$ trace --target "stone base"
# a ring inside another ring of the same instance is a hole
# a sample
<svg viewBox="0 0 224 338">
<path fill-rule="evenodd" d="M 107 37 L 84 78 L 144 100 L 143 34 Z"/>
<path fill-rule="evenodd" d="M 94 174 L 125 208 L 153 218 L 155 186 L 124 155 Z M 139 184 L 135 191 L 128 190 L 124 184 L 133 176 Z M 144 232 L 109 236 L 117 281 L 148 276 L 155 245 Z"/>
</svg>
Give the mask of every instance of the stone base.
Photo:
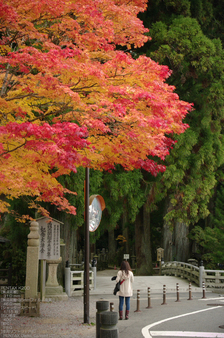
<svg viewBox="0 0 224 338">
<path fill-rule="evenodd" d="M 54 295 L 59 295 L 63 293 L 63 287 L 59 285 L 55 286 L 51 285 L 52 286 L 47 286 L 46 284 L 45 289 L 45 295 L 48 296 L 49 294 Z"/>
<path fill-rule="evenodd" d="M 59 295 L 53 294 L 45 295 L 45 301 L 42 302 L 57 301 L 66 301 L 68 300 L 68 296 L 67 294 L 63 292 L 63 294 Z"/>
<path fill-rule="evenodd" d="M 46 284 L 45 291 L 45 298 L 50 299 L 52 299 L 54 301 L 64 300 L 68 300 L 68 295 L 64 292 L 63 291 L 63 287 L 59 285 L 57 286 L 47 286 Z"/>
</svg>

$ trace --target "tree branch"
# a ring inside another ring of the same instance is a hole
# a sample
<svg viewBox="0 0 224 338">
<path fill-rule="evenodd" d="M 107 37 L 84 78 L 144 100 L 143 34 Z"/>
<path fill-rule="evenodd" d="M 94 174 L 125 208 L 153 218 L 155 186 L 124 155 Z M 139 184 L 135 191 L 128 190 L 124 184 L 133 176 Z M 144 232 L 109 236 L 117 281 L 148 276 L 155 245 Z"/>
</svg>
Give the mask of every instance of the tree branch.
<svg viewBox="0 0 224 338">
<path fill-rule="evenodd" d="M 11 152 L 15 151 L 20 148 L 24 146 L 26 143 L 26 139 L 25 142 L 22 144 L 18 146 L 11 150 L 6 151 L 0 154 L 0 156 L 3 156 Z"/>
</svg>

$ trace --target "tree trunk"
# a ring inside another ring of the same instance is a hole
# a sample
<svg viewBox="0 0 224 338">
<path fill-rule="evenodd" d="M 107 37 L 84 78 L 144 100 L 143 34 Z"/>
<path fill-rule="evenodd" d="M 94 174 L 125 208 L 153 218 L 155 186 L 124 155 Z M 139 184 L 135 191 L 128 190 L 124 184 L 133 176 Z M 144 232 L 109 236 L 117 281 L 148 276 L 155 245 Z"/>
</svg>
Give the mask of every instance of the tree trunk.
<svg viewBox="0 0 224 338">
<path fill-rule="evenodd" d="M 188 226 L 185 223 L 175 222 L 173 231 L 172 229 L 171 231 L 169 226 L 165 221 L 163 228 L 163 239 L 164 257 L 164 261 L 172 261 L 176 260 L 177 261 L 186 262 L 189 257 L 190 253 L 190 247 L 189 240 L 187 237 L 189 230 Z"/>
<path fill-rule="evenodd" d="M 108 258 L 109 264 L 113 264 L 114 265 L 116 263 L 114 257 L 115 259 L 116 251 L 116 242 L 114 236 L 114 229 L 110 229 L 108 232 Z"/>
<path fill-rule="evenodd" d="M 66 214 L 62 221 L 64 224 L 60 226 L 60 235 L 61 239 L 63 239 L 65 245 L 60 247 L 60 254 L 62 258 L 62 262 L 60 264 L 58 268 L 58 280 L 61 285 L 63 285 L 62 282 L 64 279 L 64 270 L 67 259 L 71 265 L 72 264 L 78 263 L 76 262 L 77 250 L 77 230 L 72 227 L 69 217 L 65 217 L 67 216 Z"/>
<path fill-rule="evenodd" d="M 189 259 L 189 240 L 187 237 L 189 230 L 188 225 L 187 227 L 185 223 L 176 222 L 174 230 L 174 235 L 173 252 L 174 260 L 180 261 L 183 262 L 187 262 L 187 259 Z"/>
<path fill-rule="evenodd" d="M 173 233 L 170 229 L 169 225 L 166 224 L 166 222 L 164 222 L 163 231 L 163 241 L 164 257 L 164 261 L 172 261 L 173 259 Z"/>
<path fill-rule="evenodd" d="M 136 218 L 135 225 L 135 236 L 136 252 L 137 274 L 139 275 L 152 275 L 153 272 L 152 267 L 151 245 L 150 232 L 150 212 L 148 208 L 147 203 L 145 203 L 145 205 L 140 209 L 139 213 Z"/>
<path fill-rule="evenodd" d="M 126 240 L 124 247 L 124 252 L 125 254 L 129 254 L 130 253 L 129 250 L 129 233 L 127 224 L 128 222 L 128 216 L 127 207 L 127 203 L 125 200 L 123 206 L 124 206 L 122 220 L 122 233 Z"/>
</svg>

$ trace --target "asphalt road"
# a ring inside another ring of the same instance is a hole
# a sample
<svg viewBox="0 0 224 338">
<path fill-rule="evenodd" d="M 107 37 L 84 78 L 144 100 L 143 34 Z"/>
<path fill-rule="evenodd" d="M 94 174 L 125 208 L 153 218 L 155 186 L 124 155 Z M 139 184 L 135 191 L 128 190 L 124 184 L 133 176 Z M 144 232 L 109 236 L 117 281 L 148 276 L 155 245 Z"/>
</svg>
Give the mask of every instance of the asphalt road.
<svg viewBox="0 0 224 338">
<path fill-rule="evenodd" d="M 224 295 L 206 290 L 204 295 L 202 289 L 192 286 L 191 297 L 189 291 L 189 282 L 173 277 L 164 277 L 155 276 L 151 277 L 136 277 L 135 281 L 134 292 L 131 302 L 130 319 L 126 320 L 118 321 L 119 338 L 149 338 L 156 337 L 160 338 L 165 337 L 194 337 L 201 338 L 224 337 Z M 118 297 L 111 295 L 108 289 L 104 287 L 100 298 L 108 301 L 114 303 L 114 309 L 118 312 Z M 148 302 L 147 284 L 151 291 L 150 298 L 151 308 L 147 309 Z M 177 298 L 176 283 L 180 284 L 179 299 L 177 303 Z M 167 291 L 164 304 L 163 286 L 165 282 Z M 137 290 L 140 289 L 140 300 L 137 300 Z M 105 282 L 100 277 L 100 284 Z M 135 311 L 140 309 L 140 312 Z"/>
<path fill-rule="evenodd" d="M 141 296 L 139 307 L 138 305 L 136 296 L 132 297 L 131 303 L 130 320 L 118 320 L 119 338 L 138 338 L 142 337 L 147 338 L 156 337 L 160 338 L 165 337 L 197 337 L 201 338 L 224 337 L 224 297 L 211 293 L 206 293 L 206 299 L 202 299 L 202 293 L 193 293 L 192 300 L 188 300 L 190 294 L 186 292 L 180 294 L 180 301 L 176 303 L 177 297 L 175 293 L 167 293 L 166 298 L 166 305 L 163 304 L 164 299 L 162 294 L 153 294 L 151 297 L 151 308 L 147 309 L 148 303 L 148 299 L 146 294 Z M 118 308 L 118 300 L 113 301 L 113 298 L 109 297 L 103 297 L 114 303 L 115 312 Z M 134 312 L 139 309 L 141 312 Z M 219 327 L 223 325 L 223 329 Z"/>
</svg>

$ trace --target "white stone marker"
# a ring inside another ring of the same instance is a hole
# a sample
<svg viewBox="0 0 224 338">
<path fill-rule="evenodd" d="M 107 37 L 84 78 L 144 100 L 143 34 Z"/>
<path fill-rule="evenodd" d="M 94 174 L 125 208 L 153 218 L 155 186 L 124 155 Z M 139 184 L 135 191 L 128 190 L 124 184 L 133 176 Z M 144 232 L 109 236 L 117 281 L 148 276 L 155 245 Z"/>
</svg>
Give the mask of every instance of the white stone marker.
<svg viewBox="0 0 224 338">
<path fill-rule="evenodd" d="M 25 297 L 26 299 L 31 298 L 35 298 L 37 297 L 38 289 L 38 279 L 39 257 L 39 223 L 35 221 L 32 221 L 30 227 L 30 232 L 28 235 L 27 260 L 26 258 L 26 270 Z"/>
</svg>

